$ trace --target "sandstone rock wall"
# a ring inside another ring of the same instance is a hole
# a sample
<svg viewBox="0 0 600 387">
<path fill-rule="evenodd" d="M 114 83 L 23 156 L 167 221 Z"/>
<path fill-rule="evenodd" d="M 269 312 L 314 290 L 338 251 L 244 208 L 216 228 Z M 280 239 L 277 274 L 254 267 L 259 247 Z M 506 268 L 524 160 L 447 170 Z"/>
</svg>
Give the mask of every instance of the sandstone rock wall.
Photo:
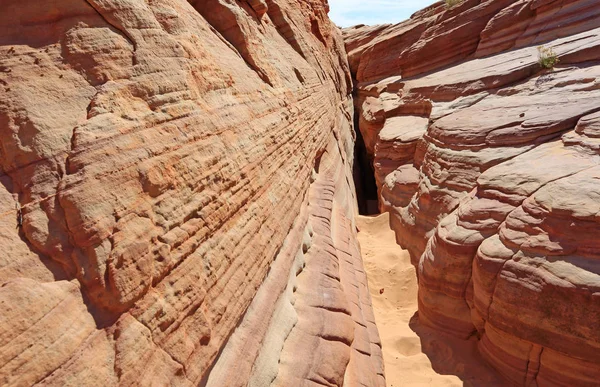
<svg viewBox="0 0 600 387">
<path fill-rule="evenodd" d="M 0 181 L 0 385 L 200 385 L 219 386 L 384 385 L 380 345 L 356 239 L 354 193 L 351 170 L 353 151 L 351 80 L 341 35 L 327 18 L 327 2 L 290 0 L 59 0 L 50 2 L 5 0 L 0 15 Z"/>
<path fill-rule="evenodd" d="M 374 165 L 382 210 L 389 211 L 399 244 L 408 249 L 419 276 L 419 319 L 437 329 L 465 338 L 478 335 L 480 353 L 509 381 L 518 385 L 594 386 L 600 378 L 600 188 L 600 2 L 583 0 L 543 1 L 465 1 L 449 10 L 443 1 L 415 14 L 410 20 L 396 25 L 351 28 L 344 31 L 351 69 L 357 84 L 355 103 L 365 144 Z M 561 61 L 555 69 L 543 69 L 538 63 L 538 44 L 552 49 Z"/>
</svg>

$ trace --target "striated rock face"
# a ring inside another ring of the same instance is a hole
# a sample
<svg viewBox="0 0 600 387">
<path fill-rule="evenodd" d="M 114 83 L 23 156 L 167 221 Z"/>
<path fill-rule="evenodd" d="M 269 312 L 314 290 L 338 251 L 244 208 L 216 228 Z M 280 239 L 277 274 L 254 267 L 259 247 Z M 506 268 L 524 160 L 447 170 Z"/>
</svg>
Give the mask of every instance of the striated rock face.
<svg viewBox="0 0 600 387">
<path fill-rule="evenodd" d="M 351 81 L 341 34 L 327 19 L 327 2 L 290 0 L 61 0 L 49 2 L 5 0 L 0 15 L 0 225 L 0 385 L 198 385 L 219 386 L 384 385 L 381 351 L 354 227 L 353 147 Z"/>
<path fill-rule="evenodd" d="M 359 125 L 375 170 L 381 209 L 389 211 L 398 242 L 409 251 L 419 277 L 419 320 L 440 330 L 466 338 L 476 334 L 479 338 L 479 351 L 508 381 L 518 385 L 593 386 L 600 378 L 600 160 L 600 5 L 595 1 L 466 1 L 449 10 L 442 1 L 396 25 L 351 28 L 344 31 L 352 73 L 357 83 L 355 105 L 360 113 Z M 538 44 L 554 50 L 561 62 L 555 69 L 543 69 L 538 63 Z"/>
</svg>

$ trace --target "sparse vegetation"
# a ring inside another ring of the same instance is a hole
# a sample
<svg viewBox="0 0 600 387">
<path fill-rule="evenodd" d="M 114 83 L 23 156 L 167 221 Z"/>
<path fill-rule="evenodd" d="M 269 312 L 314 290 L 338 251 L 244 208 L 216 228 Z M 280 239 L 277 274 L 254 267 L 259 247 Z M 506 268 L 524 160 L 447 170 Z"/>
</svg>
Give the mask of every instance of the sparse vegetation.
<svg viewBox="0 0 600 387">
<path fill-rule="evenodd" d="M 557 55 L 552 48 L 548 48 L 543 46 L 539 46 L 538 48 L 539 64 L 544 68 L 549 69 L 553 69 L 560 61 Z"/>
<path fill-rule="evenodd" d="M 449 10 L 450 9 L 461 3 L 462 3 L 463 0 L 446 0 L 446 6 Z"/>
</svg>

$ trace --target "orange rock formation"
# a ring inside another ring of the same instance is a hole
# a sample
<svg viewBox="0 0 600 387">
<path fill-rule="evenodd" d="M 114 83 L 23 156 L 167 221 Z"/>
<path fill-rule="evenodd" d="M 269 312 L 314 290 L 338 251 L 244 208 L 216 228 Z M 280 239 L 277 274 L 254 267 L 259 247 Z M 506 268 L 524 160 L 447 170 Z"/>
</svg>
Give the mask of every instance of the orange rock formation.
<svg viewBox="0 0 600 387">
<path fill-rule="evenodd" d="M 581 0 L 465 1 L 450 9 L 443 1 L 415 14 L 410 20 L 396 25 L 351 28 L 344 31 L 351 69 L 357 83 L 355 104 L 359 112 L 359 125 L 375 170 L 381 208 L 389 212 L 398 243 L 409 250 L 419 278 L 419 320 L 432 327 L 465 338 L 475 335 L 479 338 L 479 353 L 514 385 L 593 386 L 600 378 L 600 141 L 600 2 Z M 561 62 L 555 69 L 545 69 L 538 62 L 538 45 L 551 48 Z"/>
<path fill-rule="evenodd" d="M 4 0 L 0 18 L 0 384 L 10 386 L 162 385 L 191 386 L 385 386 L 382 352 L 357 237 L 354 181 L 354 105 L 364 145 L 373 163 L 381 208 L 387 211 L 398 242 L 407 249 L 418 276 L 419 323 L 477 343 L 478 353 L 512 384 L 523 385 L 593 386 L 600 380 L 600 4 L 595 0 L 466 0 L 451 8 L 441 1 L 397 25 L 349 28 L 343 34 L 328 20 L 325 0 Z M 540 67 L 537 46 L 551 48 L 561 62 L 554 70 Z"/>
<path fill-rule="evenodd" d="M 321 0 L 196 0 L 61 0 L 49 2 L 5 0 L 0 15 L 0 248 L 0 385 L 198 385 L 219 386 L 384 385 L 381 351 L 356 238 L 354 192 L 351 170 L 353 155 L 351 80 L 341 35 L 327 17 L 327 6 Z"/>
</svg>

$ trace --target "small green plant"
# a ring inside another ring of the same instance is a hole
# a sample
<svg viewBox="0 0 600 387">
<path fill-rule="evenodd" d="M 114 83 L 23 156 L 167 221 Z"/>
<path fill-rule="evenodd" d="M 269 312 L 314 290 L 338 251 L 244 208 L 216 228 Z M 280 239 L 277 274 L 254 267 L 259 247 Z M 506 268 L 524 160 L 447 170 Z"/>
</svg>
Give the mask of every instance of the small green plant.
<svg viewBox="0 0 600 387">
<path fill-rule="evenodd" d="M 446 6 L 449 10 L 450 9 L 461 3 L 464 0 L 446 0 Z"/>
<path fill-rule="evenodd" d="M 542 46 L 539 46 L 538 49 L 539 64 L 544 68 L 549 69 L 553 69 L 560 61 L 553 49 Z"/>
</svg>

